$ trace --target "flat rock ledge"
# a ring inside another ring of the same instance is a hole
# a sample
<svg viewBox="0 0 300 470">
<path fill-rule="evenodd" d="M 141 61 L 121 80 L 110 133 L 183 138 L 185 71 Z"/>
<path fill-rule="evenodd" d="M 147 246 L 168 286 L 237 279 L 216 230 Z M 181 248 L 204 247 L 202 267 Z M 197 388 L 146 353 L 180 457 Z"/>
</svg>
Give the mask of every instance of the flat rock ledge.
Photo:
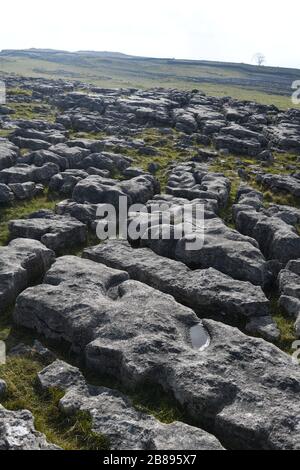
<svg viewBox="0 0 300 470">
<path fill-rule="evenodd" d="M 54 214 L 51 210 L 41 210 L 31 214 L 26 219 L 12 220 L 9 225 L 10 237 L 12 238 L 30 238 L 38 240 L 50 249 L 59 254 L 71 248 L 79 247 L 87 242 L 87 226 L 76 219 L 68 216 L 62 216 Z"/>
<path fill-rule="evenodd" d="M 137 280 L 174 297 L 179 302 L 195 310 L 200 317 L 204 318 L 209 315 L 218 316 L 224 320 L 226 318 L 231 324 L 244 322 L 245 323 L 251 322 L 251 333 L 260 333 L 267 339 L 278 339 L 280 334 L 270 314 L 270 305 L 268 300 L 260 287 L 247 282 L 237 281 L 226 275 L 212 268 L 192 271 L 183 263 L 160 256 L 146 248 L 133 249 L 127 241 L 110 241 L 84 250 L 83 257 L 116 269 L 127 271 L 131 279 Z M 254 329 L 253 316 L 256 321 L 256 327 Z"/>
<path fill-rule="evenodd" d="M 177 303 L 174 298 L 137 281 L 129 280 L 128 273 L 112 269 L 89 260 L 70 256 L 59 258 L 46 275 L 43 285 L 29 288 L 18 297 L 14 314 L 14 323 L 36 330 L 50 338 L 67 341 L 96 374 L 110 376 L 132 389 L 147 382 L 162 386 L 166 392 L 173 396 L 199 427 L 214 435 L 226 449 L 300 449 L 300 424 L 299 409 L 300 371 L 289 356 L 271 344 L 260 339 L 248 337 L 235 328 L 210 320 L 200 320 L 192 310 Z"/>
</svg>

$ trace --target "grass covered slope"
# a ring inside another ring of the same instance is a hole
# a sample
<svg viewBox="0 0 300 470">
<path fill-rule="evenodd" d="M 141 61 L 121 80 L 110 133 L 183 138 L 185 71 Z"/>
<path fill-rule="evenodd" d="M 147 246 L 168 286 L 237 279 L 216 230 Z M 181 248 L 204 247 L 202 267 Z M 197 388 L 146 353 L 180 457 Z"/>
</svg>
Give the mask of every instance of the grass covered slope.
<svg viewBox="0 0 300 470">
<path fill-rule="evenodd" d="M 21 51 L 1 51 L 0 56 L 0 73 L 14 73 L 32 77 L 59 78 L 82 81 L 103 87 L 126 87 L 149 88 L 158 86 L 188 90 L 198 88 L 210 95 L 217 96 L 231 96 L 238 99 L 254 100 L 266 104 L 273 104 L 281 108 L 287 108 L 292 106 L 290 97 L 292 92 L 291 87 L 292 83 L 300 78 L 300 70 L 271 67 L 260 67 L 244 64 L 238 64 L 217 62 L 151 58 L 128 56 L 116 53 L 79 52 L 75 53 L 61 51 L 41 50 L 36 49 Z"/>
</svg>

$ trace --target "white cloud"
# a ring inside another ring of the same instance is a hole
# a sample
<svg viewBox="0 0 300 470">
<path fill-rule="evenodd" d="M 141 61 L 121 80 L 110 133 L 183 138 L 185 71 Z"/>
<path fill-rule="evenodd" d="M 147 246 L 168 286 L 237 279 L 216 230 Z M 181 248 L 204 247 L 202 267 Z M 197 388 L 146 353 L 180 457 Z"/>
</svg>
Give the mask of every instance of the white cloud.
<svg viewBox="0 0 300 470">
<path fill-rule="evenodd" d="M 137 55 L 249 62 L 255 52 L 261 51 L 265 54 L 269 65 L 276 65 L 300 67 L 299 55 L 297 51 L 300 5 L 293 0 L 265 2 L 261 0 L 254 0 L 246 3 L 239 0 L 180 0 L 154 0 L 147 2 L 132 0 L 118 0 L 102 1 L 96 0 L 72 1 L 54 0 L 50 2 L 37 0 L 20 0 L 3 3 L 0 8 L 1 15 L 0 48 L 25 48 L 32 47 L 77 50 L 81 49 L 118 51 Z"/>
</svg>

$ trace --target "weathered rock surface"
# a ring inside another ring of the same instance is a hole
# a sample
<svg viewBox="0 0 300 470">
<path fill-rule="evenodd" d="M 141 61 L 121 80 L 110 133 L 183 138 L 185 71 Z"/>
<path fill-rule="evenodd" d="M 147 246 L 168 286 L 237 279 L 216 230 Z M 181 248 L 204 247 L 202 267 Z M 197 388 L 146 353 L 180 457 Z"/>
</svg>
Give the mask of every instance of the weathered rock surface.
<svg viewBox="0 0 300 470">
<path fill-rule="evenodd" d="M 202 325 L 193 311 L 180 305 L 171 297 L 136 281 L 128 280 L 128 274 L 93 262 L 72 257 L 63 257 L 58 260 L 46 276 L 45 284 L 28 289 L 18 297 L 14 317 L 16 324 L 36 329 L 49 337 L 68 341 L 75 350 L 82 353 L 88 366 L 100 374 L 112 376 L 130 388 L 147 381 L 161 385 L 166 391 L 172 393 L 199 426 L 217 437 L 225 447 L 240 449 L 299 449 L 299 406 L 300 374 L 299 367 L 293 364 L 291 358 L 263 340 L 248 337 L 231 327 L 205 319 Z"/>
<path fill-rule="evenodd" d="M 127 202 L 129 206 L 135 203 L 145 203 L 155 195 L 159 190 L 159 184 L 153 176 L 149 174 L 124 181 L 109 179 L 98 176 L 90 176 L 79 182 L 75 187 L 73 193 L 73 199 L 79 203 L 89 203 L 93 204 L 106 203 L 114 205 L 117 209 L 119 205 L 119 198 L 123 196 L 127 197 Z"/>
<path fill-rule="evenodd" d="M 156 199 L 147 203 L 147 212 L 135 213 L 129 213 L 129 232 L 131 232 L 130 225 L 138 226 L 139 230 L 134 241 L 135 245 L 151 248 L 155 253 L 184 263 L 192 269 L 200 269 L 213 268 L 238 280 L 249 281 L 255 285 L 266 285 L 270 282 L 272 274 L 266 261 L 259 249 L 257 243 L 253 238 L 247 237 L 230 228 L 218 217 L 211 210 L 211 206 L 207 206 L 206 200 L 196 200 L 189 202 L 188 200 L 168 199 L 166 207 L 165 200 Z M 194 216 L 195 208 L 203 206 L 204 214 L 200 212 Z M 182 208 L 183 207 L 187 218 L 183 219 Z"/>
<path fill-rule="evenodd" d="M 79 147 L 69 147 L 64 143 L 49 147 L 49 151 L 61 157 L 65 162 L 65 169 L 78 169 L 82 168 L 82 163 L 85 157 L 86 157 L 90 154 L 90 150 Z"/>
<path fill-rule="evenodd" d="M 43 390 L 53 387 L 66 391 L 66 395 L 60 400 L 60 408 L 66 415 L 71 415 L 78 411 L 88 412 L 92 418 L 93 426 L 93 432 L 107 436 L 109 440 L 111 450 L 223 450 L 222 446 L 215 437 L 197 428 L 178 422 L 170 424 L 163 424 L 152 417 L 136 410 L 129 399 L 124 395 L 114 390 L 102 387 L 97 387 L 88 385 L 79 370 L 61 361 L 56 361 L 38 374 L 38 381 Z"/>
<path fill-rule="evenodd" d="M 19 293 L 30 285 L 34 281 L 41 279 L 44 274 L 55 260 L 54 253 L 48 249 L 38 241 L 26 239 L 18 239 L 13 241 L 6 247 L 0 247 L 0 314 L 5 312 L 5 309 L 12 305 Z"/>
<path fill-rule="evenodd" d="M 0 205 L 2 204 L 7 205 L 13 203 L 16 199 L 16 201 L 29 200 L 36 196 L 42 194 L 44 190 L 44 186 L 40 184 L 36 184 L 32 182 L 25 183 L 13 183 L 7 185 L 0 183 Z"/>
<path fill-rule="evenodd" d="M 299 140 L 300 132 L 300 127 L 299 123 L 285 122 L 284 121 L 276 125 L 267 127 L 264 128 L 264 133 L 272 145 L 276 146 L 280 149 L 288 151 L 300 151 L 300 144 Z M 295 111 L 294 109 L 290 111 Z"/>
<path fill-rule="evenodd" d="M 189 162 L 175 166 L 169 178 L 166 190 L 167 194 L 170 194 L 176 197 L 184 198 L 190 200 L 197 199 L 210 200 L 215 200 L 220 208 L 224 207 L 226 205 L 230 191 L 230 182 L 224 175 L 217 173 L 210 173 L 200 164 L 193 162 Z"/>
<path fill-rule="evenodd" d="M 101 376 L 111 376 L 128 387 L 151 382 L 153 387 L 160 385 L 178 401 L 204 432 L 179 423 L 165 426 L 135 410 L 125 397 L 111 390 L 103 392 L 81 381 L 68 385 L 60 407 L 66 411 L 84 409 L 91 413 L 96 432 L 108 432 L 117 448 L 203 448 L 217 445 L 205 432 L 209 432 L 230 449 L 299 449 L 299 368 L 293 365 L 290 358 L 268 343 L 242 334 L 258 335 L 287 349 L 293 348 L 286 340 L 284 318 L 280 318 L 281 337 L 271 317 L 267 295 L 280 293 L 279 306 L 296 321 L 295 332 L 300 337 L 299 259 L 300 193 L 300 110 L 281 111 L 275 107 L 223 97 L 210 97 L 197 90 L 189 91 L 154 89 L 106 89 L 70 80 L 4 76 L 8 91 L 8 104 L 0 108 L 0 130 L 7 138 L 0 138 L 0 211 L 4 222 L 15 206 L 31 207 L 28 203 L 20 204 L 49 189 L 62 198 L 54 213 L 41 211 L 11 224 L 12 236 L 29 236 L 43 241 L 60 255 L 87 242 L 87 227 L 95 233 L 97 226 L 103 233 L 108 227 L 103 211 L 106 202 L 118 206 L 120 196 L 125 196 L 128 203 L 145 203 L 147 208 L 130 210 L 128 224 L 136 227 L 136 237 L 130 232 L 128 242 L 110 241 L 85 251 L 85 259 L 65 257 L 59 259 L 47 275 L 44 284 L 24 290 L 41 279 L 54 260 L 54 254 L 38 241 L 22 239 L 22 250 L 12 244 L 0 250 L 0 313 L 8 311 L 19 295 L 14 317 L 17 323 L 39 331 L 52 338 L 69 342 L 81 361 Z M 250 184 L 254 179 L 267 189 L 264 201 L 280 200 L 281 192 L 291 205 L 265 204 L 261 193 L 242 187 L 231 215 L 229 210 L 238 178 Z M 18 343 L 9 353 L 53 361 L 56 357 L 36 340 L 33 347 Z M 194 214 L 187 226 L 182 227 L 181 209 L 186 205 L 191 214 L 199 203 L 205 222 Z M 24 103 L 26 113 L 28 104 L 39 119 L 19 119 Z M 25 244 L 38 244 L 42 252 L 37 252 Z M 116 228 L 116 235 L 121 236 L 125 223 Z M 188 245 L 197 240 L 200 244 L 194 251 Z M 18 112 L 10 108 L 10 102 L 18 103 Z M 160 194 L 159 179 L 168 194 Z M 240 331 L 222 323 L 239 326 Z M 53 374 L 53 383 L 62 376 Z M 9 92 L 16 89 L 26 90 L 22 93 Z M 150 239 L 150 221 L 154 230 Z M 228 78 L 218 78 L 223 85 Z M 239 230 L 232 230 L 233 221 Z"/>
<path fill-rule="evenodd" d="M 64 200 L 56 205 L 55 212 L 59 215 L 70 216 L 91 227 L 96 229 L 95 225 L 101 218 L 97 210 L 103 206 L 100 204 L 83 204 L 77 203 L 72 200 Z"/>
<path fill-rule="evenodd" d="M 75 169 L 71 170 L 67 170 L 61 173 L 55 174 L 51 179 L 49 185 L 49 189 L 54 192 L 59 194 L 62 196 L 71 196 L 74 189 L 78 182 L 79 182 L 83 179 L 88 178 L 89 174 L 82 170 Z"/>
<path fill-rule="evenodd" d="M 280 191 L 287 192 L 298 198 L 300 197 L 300 180 L 291 176 L 287 175 L 267 174 L 261 174 L 263 175 L 258 175 L 257 180 L 258 182 L 276 192 Z"/>
<path fill-rule="evenodd" d="M 131 165 L 131 159 L 127 157 L 117 154 L 110 152 L 104 152 L 100 153 L 94 153 L 88 156 L 83 160 L 82 164 L 82 168 L 87 169 L 91 167 L 96 168 L 100 170 L 107 170 L 111 173 L 118 171 L 121 172 L 125 170 Z"/>
<path fill-rule="evenodd" d="M 0 406 L 0 450 L 44 450 L 60 450 L 57 446 L 48 443 L 45 436 L 35 430 L 33 417 L 31 413 L 25 410 L 19 411 L 9 411 Z"/>
<path fill-rule="evenodd" d="M 0 171 L 11 166 L 15 165 L 16 162 L 19 155 L 19 149 L 14 145 L 6 139 L 1 139 L 0 137 Z"/>
<path fill-rule="evenodd" d="M 296 336 L 300 337 L 300 259 L 297 260 L 293 260 L 288 263 L 285 269 L 280 272 L 278 279 L 279 288 L 281 295 L 279 300 L 279 304 L 287 313 L 296 318 L 295 327 Z"/>
<path fill-rule="evenodd" d="M 269 329 L 273 329 L 275 336 L 279 334 L 270 315 L 269 302 L 260 287 L 255 286 L 248 282 L 236 281 L 212 268 L 192 271 L 182 263 L 161 257 L 147 248 L 133 249 L 127 242 L 115 241 L 111 241 L 85 250 L 83 257 L 116 269 L 127 271 L 131 279 L 137 280 L 161 291 L 171 295 L 178 301 L 194 309 L 200 317 L 204 318 L 210 315 L 222 317 L 231 323 L 244 321 L 248 322 L 253 317 L 258 317 L 269 324 Z"/>
<path fill-rule="evenodd" d="M 295 227 L 288 222 L 294 222 L 294 226 L 298 221 L 298 211 L 290 207 L 288 211 L 287 207 L 273 206 L 269 209 L 265 209 L 263 205 L 263 195 L 251 188 L 243 188 L 238 198 L 238 204 L 233 206 L 233 211 L 235 223 L 237 228 L 242 234 L 250 236 L 257 240 L 261 250 L 267 259 L 271 260 L 275 259 L 284 264 L 298 256 L 300 253 L 300 238 Z"/>
<path fill-rule="evenodd" d="M 0 171 L 0 182 L 4 184 L 21 183 L 30 182 L 41 183 L 43 184 L 49 182 L 52 176 L 59 172 L 58 166 L 52 163 L 48 163 L 43 166 L 39 167 L 35 167 L 34 165 L 20 164 Z"/>
<path fill-rule="evenodd" d="M 50 249 L 58 253 L 60 253 L 67 249 L 73 248 L 81 245 L 85 243 L 87 239 L 87 227 L 76 219 L 69 217 L 59 216 L 48 210 L 42 210 L 29 215 L 26 219 L 12 220 L 9 224 L 9 229 L 11 238 L 30 238 L 38 240 Z"/>
<path fill-rule="evenodd" d="M 229 135 L 219 135 L 214 138 L 214 143 L 217 150 L 222 149 L 228 149 L 229 152 L 240 155 L 257 156 L 261 152 L 262 148 L 260 142 L 253 139 L 240 139 L 236 137 Z"/>
<path fill-rule="evenodd" d="M 0 400 L 6 393 L 7 389 L 7 385 L 5 381 L 1 379 L 0 380 Z"/>
</svg>

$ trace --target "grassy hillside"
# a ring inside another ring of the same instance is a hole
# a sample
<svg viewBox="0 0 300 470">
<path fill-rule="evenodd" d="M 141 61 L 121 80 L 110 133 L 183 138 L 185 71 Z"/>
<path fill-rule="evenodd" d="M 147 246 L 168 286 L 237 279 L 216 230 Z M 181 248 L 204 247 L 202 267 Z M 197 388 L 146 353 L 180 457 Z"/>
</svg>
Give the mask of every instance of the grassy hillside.
<svg viewBox="0 0 300 470">
<path fill-rule="evenodd" d="M 97 53 L 87 51 L 72 53 L 62 51 L 42 50 L 25 50 L 23 51 L 1 51 L 0 56 L 0 72 L 21 74 L 26 76 L 50 78 L 60 78 L 83 81 L 102 87 L 130 87 L 147 88 L 157 86 L 184 89 L 200 89 L 209 94 L 217 96 L 224 96 L 228 95 L 240 99 L 250 99 L 284 108 L 291 107 L 291 85 L 294 80 L 300 79 L 300 70 L 269 67 L 260 67 L 244 64 L 221 63 L 217 62 L 149 58 L 128 56 L 119 53 L 101 52 Z"/>
</svg>

